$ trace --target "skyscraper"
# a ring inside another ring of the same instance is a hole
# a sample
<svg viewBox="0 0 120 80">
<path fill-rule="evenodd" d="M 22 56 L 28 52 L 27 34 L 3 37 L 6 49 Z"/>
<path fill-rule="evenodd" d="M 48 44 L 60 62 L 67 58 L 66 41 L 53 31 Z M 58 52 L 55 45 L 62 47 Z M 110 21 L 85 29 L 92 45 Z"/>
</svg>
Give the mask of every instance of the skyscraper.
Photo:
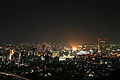
<svg viewBox="0 0 120 80">
<path fill-rule="evenodd" d="M 101 38 L 99 39 L 98 40 L 98 52 L 102 54 L 100 55 L 106 55 L 107 54 L 106 50 L 107 46 L 107 39 L 103 39 Z"/>
</svg>

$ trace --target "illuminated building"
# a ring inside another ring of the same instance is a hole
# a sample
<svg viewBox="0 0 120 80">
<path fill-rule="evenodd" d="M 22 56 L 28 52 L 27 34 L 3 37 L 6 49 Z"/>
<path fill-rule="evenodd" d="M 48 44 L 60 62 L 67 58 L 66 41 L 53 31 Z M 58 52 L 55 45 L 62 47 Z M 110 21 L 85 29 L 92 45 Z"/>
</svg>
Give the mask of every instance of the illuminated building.
<svg viewBox="0 0 120 80">
<path fill-rule="evenodd" d="M 53 57 L 59 56 L 59 51 L 53 51 Z"/>
<path fill-rule="evenodd" d="M 98 39 L 98 52 L 102 54 L 100 55 L 106 55 L 107 54 L 106 50 L 107 46 L 106 41 L 107 43 L 107 39 Z"/>
<path fill-rule="evenodd" d="M 11 62 L 12 58 L 13 53 L 14 55 L 14 50 L 12 50 L 14 49 L 10 50 L 9 59 Z"/>
</svg>

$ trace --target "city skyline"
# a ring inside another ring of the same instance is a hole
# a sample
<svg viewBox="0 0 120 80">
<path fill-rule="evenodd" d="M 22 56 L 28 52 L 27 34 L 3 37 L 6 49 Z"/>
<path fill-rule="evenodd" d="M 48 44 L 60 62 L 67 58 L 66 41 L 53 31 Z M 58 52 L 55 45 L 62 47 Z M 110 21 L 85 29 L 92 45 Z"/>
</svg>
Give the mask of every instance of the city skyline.
<svg viewBox="0 0 120 80">
<path fill-rule="evenodd" d="M 106 38 L 110 41 L 114 43 L 116 43 L 120 42 L 119 33 L 120 35 L 119 28 L 120 24 L 119 23 L 120 19 L 119 12 L 120 14 L 119 9 L 120 7 L 118 3 L 114 1 L 113 2 L 107 1 L 78 1 L 80 2 L 72 1 L 66 2 L 50 1 L 34 2 L 36 1 L 30 2 L 31 1 L 22 2 L 15 1 L 11 2 L 1 2 L 1 8 L 0 6 L 1 11 L 1 15 L 0 22 L 1 20 L 0 28 L 1 26 L 0 37 L 1 35 L 0 41 L 11 41 L 15 42 L 34 41 L 51 41 L 55 42 L 60 41 L 71 42 L 90 43 L 96 43 L 98 38 Z"/>
</svg>

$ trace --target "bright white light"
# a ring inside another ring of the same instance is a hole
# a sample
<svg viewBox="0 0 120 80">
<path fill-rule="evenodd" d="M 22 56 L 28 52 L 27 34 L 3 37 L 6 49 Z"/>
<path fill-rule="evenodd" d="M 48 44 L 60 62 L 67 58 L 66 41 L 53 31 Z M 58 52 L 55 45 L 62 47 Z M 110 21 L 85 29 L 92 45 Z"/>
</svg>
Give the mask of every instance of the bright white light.
<svg viewBox="0 0 120 80">
<path fill-rule="evenodd" d="M 88 54 L 90 53 L 87 51 L 79 51 L 77 54 L 77 55 Z"/>
<path fill-rule="evenodd" d="M 60 56 L 59 61 L 65 61 L 66 59 L 67 58 L 61 57 Z"/>
</svg>

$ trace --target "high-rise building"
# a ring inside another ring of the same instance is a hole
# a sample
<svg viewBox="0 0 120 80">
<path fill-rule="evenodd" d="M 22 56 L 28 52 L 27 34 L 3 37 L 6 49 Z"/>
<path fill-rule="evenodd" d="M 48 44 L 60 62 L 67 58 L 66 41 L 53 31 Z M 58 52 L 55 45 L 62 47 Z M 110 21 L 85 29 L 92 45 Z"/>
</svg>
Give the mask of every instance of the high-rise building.
<svg viewBox="0 0 120 80">
<path fill-rule="evenodd" d="M 107 39 L 98 39 L 98 52 L 102 54 L 100 55 L 106 55 L 107 54 L 106 50 L 107 46 Z"/>
</svg>

